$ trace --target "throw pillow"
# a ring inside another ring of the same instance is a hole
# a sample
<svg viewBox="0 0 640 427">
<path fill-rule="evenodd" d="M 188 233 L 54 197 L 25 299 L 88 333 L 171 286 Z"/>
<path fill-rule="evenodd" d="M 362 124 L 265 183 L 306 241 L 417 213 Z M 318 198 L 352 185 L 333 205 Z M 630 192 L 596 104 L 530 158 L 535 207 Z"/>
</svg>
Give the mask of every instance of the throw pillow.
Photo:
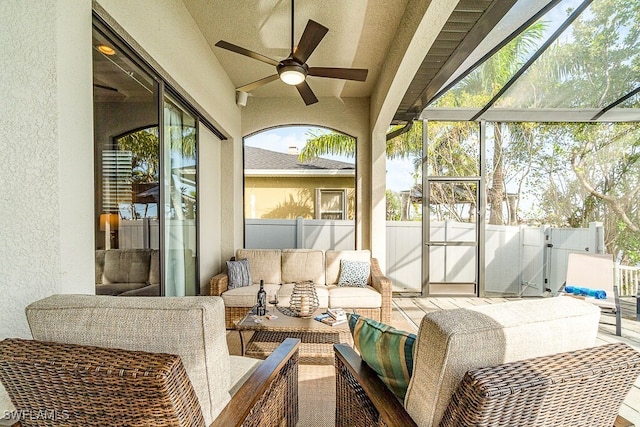
<svg viewBox="0 0 640 427">
<path fill-rule="evenodd" d="M 353 338 L 355 347 L 359 352 L 364 362 L 375 371 L 378 376 L 399 400 L 405 397 L 413 369 L 413 348 L 417 335 L 396 329 L 391 326 L 354 314 L 349 314 L 349 325 Z"/>
<path fill-rule="evenodd" d="M 340 265 L 340 275 L 338 281 L 338 286 L 366 287 L 370 272 L 370 263 L 366 261 L 352 261 L 342 259 Z"/>
<path fill-rule="evenodd" d="M 251 285 L 252 281 L 249 269 L 249 259 L 241 259 L 243 260 L 231 261 L 227 261 L 228 279 L 228 289 L 233 289 Z"/>
</svg>

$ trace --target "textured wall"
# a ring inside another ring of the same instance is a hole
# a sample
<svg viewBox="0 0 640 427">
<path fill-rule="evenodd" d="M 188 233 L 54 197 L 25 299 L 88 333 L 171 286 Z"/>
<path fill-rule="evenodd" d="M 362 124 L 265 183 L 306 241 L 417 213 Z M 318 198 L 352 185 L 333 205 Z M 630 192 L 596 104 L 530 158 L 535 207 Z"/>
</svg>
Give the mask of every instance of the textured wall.
<svg viewBox="0 0 640 427">
<path fill-rule="evenodd" d="M 0 287 L 3 297 L 8 300 L 0 314 L 0 336 L 30 337 L 23 308 L 32 301 L 57 292 L 91 292 L 93 288 L 93 265 L 80 264 L 82 244 L 92 250 L 93 240 L 90 227 L 85 237 L 81 227 L 90 222 L 93 210 L 92 192 L 87 195 L 85 182 L 93 183 L 93 157 L 82 157 L 86 153 L 91 153 L 92 121 L 90 104 L 91 88 L 90 64 L 86 66 L 70 64 L 74 74 L 62 77 L 61 70 L 69 61 L 90 59 L 90 31 L 85 32 L 85 40 L 69 40 L 67 36 L 77 37 L 74 29 L 91 20 L 88 1 L 85 10 L 74 18 L 64 16 L 70 0 L 27 2 L 13 0 L 0 2 L 0 19 L 3 23 L 0 39 L 4 60 L 0 62 L 0 93 L 4 94 L 0 100 L 0 142 L 4 166 L 0 170 L 0 208 L 4 214 L 0 218 L 1 241 L 0 250 Z M 83 209 L 70 212 L 67 203 L 75 204 L 77 198 L 82 199 Z M 69 277 L 90 279 L 87 285 L 75 283 Z M 75 244 L 74 252 L 63 254 L 66 244 Z M 74 97 L 83 94 L 89 98 L 85 101 Z M 71 90 L 66 90 L 70 81 L 74 83 Z M 84 143 L 89 147 L 87 151 L 81 150 Z M 78 265 L 73 272 L 68 266 Z"/>
<path fill-rule="evenodd" d="M 0 62 L 0 147 L 3 163 L 0 173 L 0 282 L 3 307 L 0 311 L 0 337 L 31 337 L 23 309 L 31 302 L 55 293 L 93 292 L 93 171 L 92 150 L 90 1 L 42 0 L 35 2 L 5 0 L 0 2 L 0 47 L 3 53 Z M 0 392 L 0 410 L 7 408 L 6 394 Z"/>
</svg>

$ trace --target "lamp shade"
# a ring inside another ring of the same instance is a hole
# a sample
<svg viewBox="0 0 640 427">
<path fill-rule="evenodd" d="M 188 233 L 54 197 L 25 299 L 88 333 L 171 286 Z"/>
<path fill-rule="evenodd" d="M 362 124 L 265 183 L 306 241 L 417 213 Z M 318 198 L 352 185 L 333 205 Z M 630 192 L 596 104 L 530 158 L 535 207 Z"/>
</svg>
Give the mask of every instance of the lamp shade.
<svg viewBox="0 0 640 427">
<path fill-rule="evenodd" d="M 112 232 L 118 230 L 119 222 L 119 215 L 111 213 L 105 213 L 100 215 L 100 231 L 105 231 L 107 222 L 109 223 L 109 227 Z"/>
</svg>

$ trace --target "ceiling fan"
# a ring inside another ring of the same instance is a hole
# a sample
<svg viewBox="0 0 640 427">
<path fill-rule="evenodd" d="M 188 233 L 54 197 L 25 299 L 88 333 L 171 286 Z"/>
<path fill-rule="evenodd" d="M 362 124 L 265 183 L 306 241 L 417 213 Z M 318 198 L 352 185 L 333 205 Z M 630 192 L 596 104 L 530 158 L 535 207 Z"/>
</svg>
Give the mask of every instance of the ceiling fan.
<svg viewBox="0 0 640 427">
<path fill-rule="evenodd" d="M 309 20 L 297 46 L 294 46 L 294 0 L 291 0 L 291 52 L 288 58 L 278 61 L 223 40 L 218 41 L 215 46 L 252 58 L 276 67 L 277 74 L 266 77 L 237 88 L 238 92 L 248 92 L 278 79 L 289 85 L 295 86 L 306 105 L 310 105 L 319 101 L 306 80 L 307 76 L 331 78 L 359 81 L 365 81 L 368 73 L 368 69 L 317 67 L 309 67 L 306 62 L 328 31 L 326 27 L 312 20 Z"/>
</svg>

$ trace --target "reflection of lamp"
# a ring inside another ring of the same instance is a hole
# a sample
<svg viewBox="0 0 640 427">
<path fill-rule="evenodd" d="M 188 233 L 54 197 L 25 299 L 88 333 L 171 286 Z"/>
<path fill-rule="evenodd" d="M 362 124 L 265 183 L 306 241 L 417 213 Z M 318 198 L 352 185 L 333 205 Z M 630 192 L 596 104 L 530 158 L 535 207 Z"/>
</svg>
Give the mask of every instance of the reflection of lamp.
<svg viewBox="0 0 640 427">
<path fill-rule="evenodd" d="M 119 215 L 111 213 L 100 214 L 100 231 L 105 231 L 105 249 L 111 249 L 111 240 L 113 239 L 115 244 L 115 233 L 118 229 L 119 225 Z"/>
</svg>

